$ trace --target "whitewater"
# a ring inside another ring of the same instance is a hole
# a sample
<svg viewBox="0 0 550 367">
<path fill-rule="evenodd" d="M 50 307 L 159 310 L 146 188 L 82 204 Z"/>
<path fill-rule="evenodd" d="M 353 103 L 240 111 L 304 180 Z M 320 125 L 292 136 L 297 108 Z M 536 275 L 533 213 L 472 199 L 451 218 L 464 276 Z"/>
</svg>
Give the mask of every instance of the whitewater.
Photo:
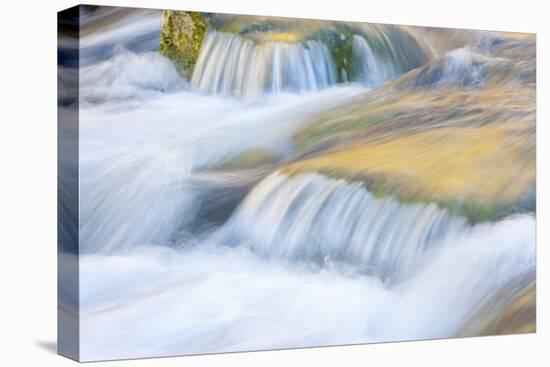
<svg viewBox="0 0 550 367">
<path fill-rule="evenodd" d="M 188 83 L 180 78 L 173 64 L 156 51 L 159 28 L 153 20 L 159 14 L 147 11 L 144 17 L 115 19 L 109 28 L 111 38 L 94 31 L 82 37 L 81 52 L 86 58 L 80 69 L 80 335 L 82 360 L 128 358 L 437 338 L 454 336 L 488 297 L 512 280 L 535 271 L 535 217 L 529 214 L 514 215 L 495 223 L 472 225 L 435 204 L 403 204 L 390 197 L 380 198 L 371 194 L 363 185 L 330 178 L 314 173 L 291 177 L 280 171 L 269 173 L 242 171 L 235 177 L 221 174 L 216 168 L 243 152 L 258 148 L 270 150 L 284 160 L 293 153 L 292 137 L 312 116 L 339 105 L 394 76 L 396 68 L 377 59 L 364 40 L 356 36 L 354 56 L 361 60 L 357 81 L 338 85 L 327 48 L 317 41 L 305 46 L 278 44 L 258 46 L 239 37 L 213 32 L 206 37 L 194 74 Z M 247 187 L 227 218 L 197 229 L 195 225 L 212 199 L 212 193 L 235 188 L 243 180 Z M 142 42 L 128 41 L 137 33 Z"/>
</svg>

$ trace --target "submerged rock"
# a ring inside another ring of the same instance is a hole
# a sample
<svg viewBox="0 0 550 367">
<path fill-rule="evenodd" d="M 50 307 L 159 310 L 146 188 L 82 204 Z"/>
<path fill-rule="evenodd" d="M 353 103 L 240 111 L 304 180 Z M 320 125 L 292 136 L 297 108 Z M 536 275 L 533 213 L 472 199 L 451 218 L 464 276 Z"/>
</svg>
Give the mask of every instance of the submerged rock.
<svg viewBox="0 0 550 367">
<path fill-rule="evenodd" d="M 329 26 L 321 28 L 306 38 L 323 42 L 329 49 L 337 71 L 337 82 L 359 81 L 371 86 L 378 85 L 400 74 L 423 65 L 429 60 L 429 56 L 425 51 L 421 44 L 404 29 L 389 25 L 375 25 L 351 26 L 339 22 L 335 22 Z"/>
<path fill-rule="evenodd" d="M 256 148 L 254 149 L 248 150 L 241 153 L 222 164 L 218 169 L 225 170 L 234 170 L 251 169 L 263 166 L 268 166 L 273 165 L 280 161 L 280 157 L 276 154 L 268 150 L 260 148 Z"/>
<path fill-rule="evenodd" d="M 536 332 L 536 282 L 534 273 L 529 273 L 513 280 L 501 288 L 496 290 L 485 299 L 472 314 L 461 331 L 456 335 L 460 337 L 475 335 L 483 336 L 530 333 Z"/>
<path fill-rule="evenodd" d="M 442 58 L 433 62 L 420 70 L 417 76 L 412 80 L 412 87 L 422 87 L 446 85 L 451 85 L 461 87 L 467 87 L 478 88 L 482 87 L 485 80 L 489 75 L 489 67 L 492 61 L 491 59 L 482 55 L 473 52 L 466 48 L 461 48 L 448 53 Z"/>
<path fill-rule="evenodd" d="M 251 169 L 243 169 L 232 171 L 215 170 L 196 174 L 193 177 L 193 184 L 199 188 L 197 192 L 202 199 L 192 223 L 185 228 L 197 234 L 222 224 L 226 222 L 237 207 L 251 189 L 267 175 L 269 171 L 264 168 L 255 168 Z"/>
<path fill-rule="evenodd" d="M 469 46 L 450 51 L 422 66 L 393 79 L 381 86 L 353 98 L 349 102 L 314 116 L 293 137 L 295 153 L 283 170 L 287 174 L 318 172 L 327 176 L 361 181 L 375 186 L 377 194 L 395 196 L 402 202 L 427 202 L 434 201 L 454 214 L 467 217 L 472 223 L 498 220 L 510 214 L 535 211 L 535 95 L 535 44 L 533 38 L 513 39 L 503 38 L 498 41 L 486 42 L 484 55 Z"/>
<path fill-rule="evenodd" d="M 191 76 L 200 51 L 201 45 L 208 28 L 207 23 L 200 13 L 194 12 L 163 10 L 161 16 L 161 27 L 160 52 L 171 59 L 175 62 L 181 74 L 188 80 Z"/>
</svg>

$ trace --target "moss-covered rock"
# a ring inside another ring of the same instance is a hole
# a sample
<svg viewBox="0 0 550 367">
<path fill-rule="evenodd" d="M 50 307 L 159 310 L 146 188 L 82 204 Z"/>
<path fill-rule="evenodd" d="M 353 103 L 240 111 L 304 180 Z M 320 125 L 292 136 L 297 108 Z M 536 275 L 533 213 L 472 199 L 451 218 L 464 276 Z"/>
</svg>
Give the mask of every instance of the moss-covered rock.
<svg viewBox="0 0 550 367">
<path fill-rule="evenodd" d="M 430 64 L 396 78 L 382 86 L 355 97 L 345 104 L 313 116 L 293 137 L 295 151 L 281 170 L 288 174 L 315 172 L 331 177 L 363 182 L 375 196 L 393 196 L 403 203 L 434 202 L 447 209 L 451 214 L 467 218 L 473 223 L 499 220 L 511 214 L 536 211 L 535 128 L 535 89 L 530 78 L 517 79 L 523 70 L 528 73 L 535 68 L 534 60 L 519 55 L 533 55 L 534 42 L 529 39 L 524 41 L 504 40 L 492 51 L 497 58 L 509 54 L 520 61 L 511 68 L 503 67 L 500 61 L 492 68 L 483 88 L 465 88 L 463 84 L 435 83 L 429 87 L 419 86 L 413 82 Z M 445 58 L 434 60 L 435 65 Z"/>
<path fill-rule="evenodd" d="M 340 136 L 344 139 L 354 133 L 381 122 L 385 122 L 393 117 L 392 113 L 376 108 L 379 106 L 374 106 L 373 108 L 367 107 L 365 113 L 359 116 L 355 116 L 351 114 L 346 118 L 341 118 L 333 120 L 330 117 L 330 112 L 326 114 L 327 120 L 317 124 L 311 125 L 298 132 L 294 137 L 294 141 L 295 147 L 298 151 L 302 151 L 321 143 L 329 139 L 336 140 L 335 138 Z"/>
<path fill-rule="evenodd" d="M 337 71 L 337 82 L 344 82 L 358 80 L 360 65 L 353 64 L 357 61 L 353 58 L 354 36 L 360 36 L 367 42 L 379 61 L 392 69 L 392 73 L 399 74 L 415 68 L 427 62 L 429 58 L 425 51 L 414 37 L 402 29 L 394 26 L 386 25 L 356 25 L 339 22 L 335 22 L 328 26 L 321 27 L 309 35 L 305 39 L 317 40 L 325 44 L 330 52 Z"/>
<path fill-rule="evenodd" d="M 163 10 L 161 16 L 161 25 L 160 52 L 174 61 L 183 77 L 187 79 L 191 77 L 195 64 L 197 60 L 204 37 L 208 28 L 208 24 L 200 13 L 180 11 Z"/>
<path fill-rule="evenodd" d="M 339 24 L 329 27 L 321 28 L 309 37 L 307 38 L 320 41 L 326 45 L 330 51 L 337 73 L 337 82 L 346 82 L 353 79 L 352 52 L 354 31 L 349 27 L 345 25 L 337 25 Z"/>
</svg>

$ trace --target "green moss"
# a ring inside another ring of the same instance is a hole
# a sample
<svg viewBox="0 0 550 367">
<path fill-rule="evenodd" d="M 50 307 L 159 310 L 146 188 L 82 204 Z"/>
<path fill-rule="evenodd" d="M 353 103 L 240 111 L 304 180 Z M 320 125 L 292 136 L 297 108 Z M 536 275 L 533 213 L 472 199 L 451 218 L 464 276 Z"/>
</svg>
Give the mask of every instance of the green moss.
<svg viewBox="0 0 550 367">
<path fill-rule="evenodd" d="M 230 22 L 224 23 L 215 29 L 221 32 L 227 33 L 231 33 L 236 35 L 240 34 L 240 33 L 242 27 L 242 23 L 237 21 L 234 21 Z"/>
<path fill-rule="evenodd" d="M 241 35 L 246 35 L 250 33 L 264 32 L 268 32 L 272 31 L 276 29 L 275 25 L 273 23 L 264 21 L 265 22 L 254 22 L 247 24 L 240 28 L 239 33 Z"/>
<path fill-rule="evenodd" d="M 367 185 L 368 192 L 369 191 L 374 197 L 379 198 L 385 197 L 389 195 L 387 186 L 382 183 L 384 182 L 380 181 L 374 181 Z"/>
<path fill-rule="evenodd" d="M 343 24 L 320 29 L 307 38 L 310 39 L 319 41 L 325 44 L 328 48 L 336 68 L 338 82 L 345 82 L 353 78 L 352 57 L 352 51 L 354 31 L 349 27 Z"/>
<path fill-rule="evenodd" d="M 381 198 L 390 196 L 395 198 L 400 202 L 404 204 L 427 204 L 434 201 L 440 208 L 446 209 L 451 216 L 461 217 L 466 218 L 470 224 L 475 224 L 485 222 L 494 222 L 502 219 L 515 212 L 512 205 L 500 205 L 489 203 L 482 203 L 465 200 L 455 199 L 445 199 L 422 196 L 408 195 L 402 194 L 397 187 L 390 186 L 389 183 L 383 180 L 376 180 L 367 184 L 367 189 L 376 197 Z"/>
<path fill-rule="evenodd" d="M 280 159 L 278 155 L 270 151 L 259 148 L 255 148 L 241 153 L 221 165 L 217 169 L 227 170 L 246 169 L 255 168 L 259 166 L 271 164 L 276 163 Z"/>
<path fill-rule="evenodd" d="M 451 199 L 429 196 L 425 194 L 420 194 L 416 195 L 412 194 L 407 195 L 402 193 L 398 186 L 392 187 L 386 182 L 380 182 L 381 187 L 378 192 L 382 193 L 382 197 L 390 195 L 398 199 L 401 203 L 408 204 L 412 204 L 423 203 L 421 204 L 435 203 L 441 208 L 446 209 L 451 216 L 466 218 L 470 224 L 475 224 L 485 222 L 494 222 L 502 219 L 514 212 L 512 204 L 499 204 L 487 202 L 475 202 L 471 200 Z"/>
<path fill-rule="evenodd" d="M 335 169 L 330 169 L 332 170 L 325 170 L 321 173 L 325 176 L 331 179 L 337 180 L 342 179 L 347 179 L 347 177 L 345 173 L 339 170 Z"/>
<path fill-rule="evenodd" d="M 469 201 L 453 200 L 448 200 L 440 203 L 441 206 L 447 208 L 451 215 L 466 217 L 472 224 L 489 221 L 492 222 L 500 220 L 509 215 L 514 213 L 512 206 L 498 205 L 494 205 L 486 203 L 478 203 Z"/>
<path fill-rule="evenodd" d="M 381 122 L 386 121 L 392 117 L 392 113 L 375 111 L 372 110 L 359 117 L 350 118 L 327 124 L 317 124 L 304 130 L 303 130 L 294 137 L 294 142 L 298 150 L 300 150 L 312 146 L 326 138 L 342 133 L 352 132 L 361 130 L 365 128 Z"/>
<path fill-rule="evenodd" d="M 337 23 L 332 26 L 322 28 L 315 32 L 307 38 L 317 40 L 322 42 L 328 47 L 337 69 L 337 82 L 344 82 L 357 79 L 356 72 L 357 68 L 352 57 L 353 41 L 354 34 L 363 37 L 367 42 L 375 55 L 382 61 L 392 66 L 399 73 L 405 72 L 421 65 L 428 60 L 426 55 L 414 37 L 397 27 L 386 26 L 382 29 L 374 26 L 367 29 L 357 27 L 342 23 Z"/>
<path fill-rule="evenodd" d="M 163 10 L 162 15 L 162 25 L 159 50 L 162 54 L 173 60 L 182 76 L 187 79 L 191 76 L 201 48 L 202 42 L 206 34 L 208 27 L 207 23 L 200 13 L 193 12 L 173 11 Z"/>
<path fill-rule="evenodd" d="M 518 210 L 514 204 L 500 204 L 482 203 L 456 199 L 443 199 L 421 195 L 414 195 L 406 194 L 400 189 L 398 185 L 392 185 L 385 177 L 379 176 L 374 176 L 366 174 L 362 175 L 353 174 L 339 169 L 327 169 L 316 172 L 333 180 L 343 180 L 353 183 L 361 183 L 367 191 L 375 197 L 381 199 L 390 197 L 405 205 L 436 203 L 441 209 L 446 209 L 451 216 L 461 217 L 466 219 L 471 225 L 484 222 L 495 222 L 503 219 L 512 214 L 526 211 Z M 288 174 L 293 175 L 298 173 L 288 172 Z"/>
<path fill-rule="evenodd" d="M 254 35 L 257 33 L 262 33 L 276 31 L 280 31 L 288 28 L 288 25 L 280 23 L 276 23 L 268 19 L 251 21 L 250 18 L 244 17 L 229 17 L 227 18 L 222 15 L 218 15 L 210 20 L 211 27 L 223 33 L 230 33 L 254 40 Z"/>
</svg>

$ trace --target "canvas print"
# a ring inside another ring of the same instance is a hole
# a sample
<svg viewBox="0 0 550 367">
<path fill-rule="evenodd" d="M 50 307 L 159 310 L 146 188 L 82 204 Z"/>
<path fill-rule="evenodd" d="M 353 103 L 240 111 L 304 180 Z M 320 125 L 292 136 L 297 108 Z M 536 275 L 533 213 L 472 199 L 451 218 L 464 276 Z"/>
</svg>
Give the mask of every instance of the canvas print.
<svg viewBox="0 0 550 367">
<path fill-rule="evenodd" d="M 83 5 L 59 12 L 58 66 L 59 160 L 59 354 L 82 361 L 153 357 L 495 335 L 535 332 L 536 318 L 536 168 L 535 164 L 536 98 L 536 39 L 534 34 L 230 14 Z"/>
</svg>

